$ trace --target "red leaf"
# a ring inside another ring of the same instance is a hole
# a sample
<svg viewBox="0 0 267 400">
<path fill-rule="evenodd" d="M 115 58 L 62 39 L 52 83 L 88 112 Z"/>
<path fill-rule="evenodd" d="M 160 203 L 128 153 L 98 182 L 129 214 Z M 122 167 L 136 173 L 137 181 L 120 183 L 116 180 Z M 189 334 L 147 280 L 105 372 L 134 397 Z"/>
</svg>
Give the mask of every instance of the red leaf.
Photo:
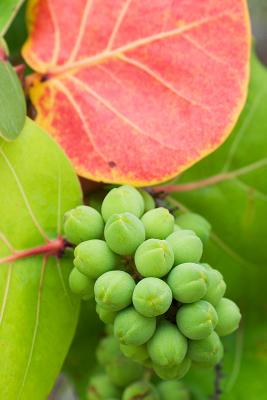
<svg viewBox="0 0 267 400">
<path fill-rule="evenodd" d="M 243 106 L 247 90 L 250 35 L 247 7 L 244 0 L 74 0 L 32 0 L 30 4 L 28 15 L 30 35 L 23 49 L 25 60 L 38 72 L 28 81 L 30 96 L 37 110 L 37 122 L 51 133 L 63 147 L 73 162 L 79 174 L 94 180 L 142 185 L 153 184 L 173 177 L 219 146 L 231 131 Z"/>
</svg>

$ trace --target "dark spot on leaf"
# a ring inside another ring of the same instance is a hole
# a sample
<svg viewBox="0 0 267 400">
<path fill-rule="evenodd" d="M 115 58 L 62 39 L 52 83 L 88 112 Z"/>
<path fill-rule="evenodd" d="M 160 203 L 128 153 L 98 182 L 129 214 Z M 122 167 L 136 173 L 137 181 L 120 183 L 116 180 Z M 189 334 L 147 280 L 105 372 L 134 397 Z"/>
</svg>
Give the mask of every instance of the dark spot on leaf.
<svg viewBox="0 0 267 400">
<path fill-rule="evenodd" d="M 113 168 L 116 167 L 116 163 L 113 161 L 109 161 L 108 163 L 109 167 Z"/>
</svg>

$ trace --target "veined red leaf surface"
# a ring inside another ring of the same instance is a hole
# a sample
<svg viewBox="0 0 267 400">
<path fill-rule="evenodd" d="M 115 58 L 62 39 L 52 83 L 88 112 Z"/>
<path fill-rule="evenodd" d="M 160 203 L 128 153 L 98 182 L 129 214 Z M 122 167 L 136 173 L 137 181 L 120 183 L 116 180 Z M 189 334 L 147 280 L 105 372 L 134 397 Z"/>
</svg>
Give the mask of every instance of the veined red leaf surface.
<svg viewBox="0 0 267 400">
<path fill-rule="evenodd" d="M 24 58 L 36 72 L 28 81 L 30 97 L 37 110 L 37 122 L 55 137 L 68 154 L 80 175 L 98 181 L 124 183 L 139 185 L 155 184 L 173 177 L 218 147 L 228 136 L 243 106 L 246 95 L 250 44 L 250 31 L 246 0 L 39 0 L 31 0 L 28 11 L 29 37 L 23 49 Z"/>
</svg>

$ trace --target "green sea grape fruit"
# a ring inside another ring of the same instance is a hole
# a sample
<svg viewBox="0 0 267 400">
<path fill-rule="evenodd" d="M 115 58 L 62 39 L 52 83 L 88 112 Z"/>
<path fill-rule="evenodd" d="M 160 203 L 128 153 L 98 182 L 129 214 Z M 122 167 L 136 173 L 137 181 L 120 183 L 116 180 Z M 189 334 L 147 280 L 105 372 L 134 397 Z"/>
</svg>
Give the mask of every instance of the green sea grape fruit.
<svg viewBox="0 0 267 400">
<path fill-rule="evenodd" d="M 137 248 L 134 259 L 135 259 L 135 264 L 138 271 L 143 277 L 162 277 L 168 273 L 172 267 L 174 262 L 174 257 L 172 249 L 168 242 L 164 240 L 154 239 L 149 239 L 145 241 Z"/>
<path fill-rule="evenodd" d="M 150 357 L 149 356 L 146 345 L 137 346 L 131 345 L 126 345 L 120 344 L 120 349 L 121 351 L 124 355 L 125 356 L 132 359 L 133 360 L 138 362 L 142 362 L 148 359 Z"/>
<path fill-rule="evenodd" d="M 119 259 L 118 255 L 114 254 L 108 246 L 106 242 L 102 240 L 91 240 L 80 243 L 74 250 L 74 264 L 77 269 L 82 273 L 87 276 L 91 278 L 96 279 L 104 273 L 111 270 L 115 269 L 119 264 Z"/>
<path fill-rule="evenodd" d="M 86 296 L 88 299 L 93 297 L 94 295 L 94 281 L 90 279 L 79 271 L 77 268 L 73 268 L 69 276 L 69 286 L 72 292 L 80 296 Z"/>
<path fill-rule="evenodd" d="M 109 361 L 106 367 L 106 371 L 112 383 L 120 387 L 124 387 L 137 380 L 141 379 L 144 373 L 144 368 L 141 364 L 137 363 L 121 354 L 121 355 L 116 357 Z"/>
<path fill-rule="evenodd" d="M 68 241 L 76 245 L 87 240 L 94 239 L 98 239 L 103 236 L 104 228 L 104 223 L 103 219 L 101 215 L 98 211 L 91 207 L 81 205 L 65 213 L 64 218 L 64 235 Z"/>
<path fill-rule="evenodd" d="M 104 232 L 105 239 L 107 243 L 111 250 L 120 255 L 130 255 L 134 253 L 136 249 L 145 239 L 145 229 L 143 223 L 134 215 L 128 212 L 118 214 L 113 214 L 108 220 L 105 227 Z"/>
<path fill-rule="evenodd" d="M 194 231 L 196 235 L 200 238 L 203 243 L 207 242 L 209 238 L 211 230 L 211 225 L 204 217 L 200 215 L 195 213 L 188 212 L 176 217 L 175 222 L 176 223 L 183 229 L 188 229 Z"/>
<path fill-rule="evenodd" d="M 217 332 L 219 336 L 223 336 L 231 334 L 233 332 L 238 329 L 241 318 L 241 315 L 239 307 L 231 300 L 226 298 L 222 298 L 216 307 L 216 311 L 218 315 L 218 323 L 216 326 L 216 332 Z"/>
<path fill-rule="evenodd" d="M 174 227 L 173 232 L 182 230 L 183 229 L 178 226 L 180 225 L 174 224 Z"/>
<path fill-rule="evenodd" d="M 145 190 L 141 189 L 138 190 L 143 198 L 144 204 L 144 212 L 146 212 L 150 210 L 155 208 L 155 201 L 153 197 Z"/>
<path fill-rule="evenodd" d="M 211 304 L 203 300 L 190 304 L 186 304 L 179 308 L 176 317 L 177 325 L 181 332 L 188 338 L 194 340 L 198 340 L 203 339 L 207 337 L 211 334 L 218 322 L 218 317 L 215 308 Z"/>
<path fill-rule="evenodd" d="M 143 344 L 147 342 L 153 335 L 155 331 L 156 327 L 156 318 L 151 318 L 145 317 L 136 311 L 132 306 L 128 308 L 119 312 L 115 319 L 114 324 L 114 334 L 119 340 L 121 344 L 129 344 L 138 346 Z"/>
<path fill-rule="evenodd" d="M 120 398 L 120 390 L 113 384 L 109 378 L 105 373 L 101 373 L 91 377 L 88 387 L 87 392 L 87 399 L 90 400 L 105 400 L 111 398 Z"/>
<path fill-rule="evenodd" d="M 178 380 L 169 380 L 165 381 L 162 381 L 157 385 L 157 389 L 159 393 L 160 397 L 161 400 L 190 400 L 190 394 L 187 388 L 184 383 Z"/>
<path fill-rule="evenodd" d="M 164 239 L 172 233 L 174 229 L 174 216 L 170 213 L 168 209 L 161 207 L 147 211 L 142 217 L 141 220 L 145 226 L 146 239 L 152 239 L 150 238 L 159 239 Z"/>
<path fill-rule="evenodd" d="M 146 400 L 160 400 L 160 398 L 156 388 L 153 384 L 146 381 L 139 381 L 133 383 L 127 387 L 124 391 L 122 396 L 122 400 L 135 400 L 139 399 Z"/>
<path fill-rule="evenodd" d="M 209 302 L 214 306 L 216 306 L 217 305 L 224 295 L 226 290 L 226 284 L 221 273 L 217 270 L 212 268 L 209 265 L 207 268 L 207 265 L 203 265 L 206 271 L 207 277 L 207 291 L 203 299 Z"/>
<path fill-rule="evenodd" d="M 137 217 L 141 217 L 144 211 L 144 201 L 142 196 L 137 189 L 130 186 L 125 185 L 117 188 L 111 189 L 106 196 L 103 201 L 101 210 L 105 223 L 111 215 L 121 213 L 128 212 L 135 215 Z"/>
<path fill-rule="evenodd" d="M 192 303 L 199 300 L 203 298 L 207 291 L 207 274 L 205 270 L 201 265 L 194 263 L 183 263 L 173 268 L 170 272 L 167 278 L 167 282 L 172 291 L 173 297 L 178 301 L 185 303 Z"/>
<path fill-rule="evenodd" d="M 105 309 L 98 304 L 96 304 L 96 312 L 98 315 L 100 320 L 106 324 L 113 324 L 116 316 L 117 314 L 116 312 Z"/>
<path fill-rule="evenodd" d="M 103 308 L 109 311 L 117 311 L 121 310 L 131 304 L 133 292 L 135 287 L 135 282 L 131 275 L 123 271 L 117 270 L 115 271 L 109 271 L 103 274 L 96 280 L 94 288 L 95 298 L 96 302 Z"/>
<path fill-rule="evenodd" d="M 169 308 L 172 302 L 172 292 L 167 283 L 158 278 L 150 277 L 149 278 L 145 278 L 139 281 L 134 290 L 132 299 L 135 309 L 141 314 L 147 317 L 154 317 L 165 313 Z"/>
<path fill-rule="evenodd" d="M 113 336 L 109 336 L 105 337 L 100 340 L 96 350 L 96 357 L 99 364 L 105 367 L 111 360 L 117 357 L 121 354 L 118 340 Z"/>
<path fill-rule="evenodd" d="M 166 320 L 162 320 L 158 325 L 155 333 L 152 338 L 148 341 L 147 346 L 148 352 L 151 359 L 155 364 L 166 367 L 170 367 L 181 363 L 185 357 L 187 350 L 187 340 L 178 329 L 176 325 L 173 324 Z"/>
<path fill-rule="evenodd" d="M 154 370 L 158 377 L 164 380 L 168 380 L 179 379 L 183 378 L 188 372 L 191 366 L 191 360 L 187 357 L 185 357 L 183 361 L 179 364 L 177 364 L 171 367 L 164 367 L 160 365 L 154 364 L 153 365 Z"/>
<path fill-rule="evenodd" d="M 223 346 L 219 337 L 216 332 L 212 332 L 207 338 L 199 340 L 195 340 L 189 341 L 188 350 L 188 355 L 192 361 L 201 364 L 208 366 L 213 366 L 217 364 L 221 360 L 223 356 Z"/>
<path fill-rule="evenodd" d="M 174 255 L 174 261 L 175 265 L 188 262 L 197 263 L 199 262 L 202 256 L 203 250 L 203 245 L 200 239 L 193 231 L 187 230 L 178 230 L 169 235 L 166 239 L 170 245 L 173 251 Z"/>
</svg>

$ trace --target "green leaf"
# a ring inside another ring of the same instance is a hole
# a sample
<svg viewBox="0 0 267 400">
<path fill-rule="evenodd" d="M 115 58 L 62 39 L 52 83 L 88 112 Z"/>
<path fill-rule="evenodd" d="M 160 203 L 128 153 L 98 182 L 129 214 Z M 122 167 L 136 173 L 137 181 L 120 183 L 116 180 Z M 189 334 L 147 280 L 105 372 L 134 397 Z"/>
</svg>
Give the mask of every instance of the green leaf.
<svg viewBox="0 0 267 400">
<path fill-rule="evenodd" d="M 97 364 L 95 351 L 99 340 L 103 333 L 103 324 L 99 319 L 95 311 L 95 301 L 88 302 L 82 302 L 81 311 L 79 321 L 74 339 L 63 368 L 64 372 L 72 379 L 79 397 L 79 400 L 87 400 L 87 392 L 88 382 L 90 375 L 94 370 L 98 364 Z"/>
<path fill-rule="evenodd" d="M 26 114 L 26 104 L 24 94 L 22 89 L 21 84 L 15 72 L 10 64 L 6 61 L 0 61 L 0 136 L 7 140 L 12 140 L 16 139 L 21 132 L 23 128 L 25 122 Z"/>
<path fill-rule="evenodd" d="M 0 2 L 0 36 L 4 36 L 6 32 L 11 24 L 17 13 L 22 4 L 23 4 L 24 0 L 5 0 Z"/>
<path fill-rule="evenodd" d="M 69 292 L 67 281 L 69 272 L 72 266 L 72 254 L 67 253 L 60 258 L 46 254 L 18 259 L 18 252 L 42 245 L 50 246 L 61 234 L 63 212 L 81 203 L 81 193 L 78 180 L 69 162 L 56 144 L 39 128 L 28 119 L 21 135 L 16 142 L 6 142 L 0 139 L 0 295 L 0 346 L 1 350 L 0 367 L 0 398 L 11 400 L 43 400 L 47 397 L 59 372 L 71 342 L 77 322 L 79 303 Z M 3 261 L 11 254 L 14 260 Z"/>
<path fill-rule="evenodd" d="M 254 398 L 258 400 L 264 400 L 266 396 L 258 377 L 266 375 L 267 363 L 266 338 L 266 323 L 267 311 L 266 307 L 267 251 L 266 241 L 267 235 L 267 142 L 266 138 L 267 126 L 267 70 L 253 57 L 251 67 L 251 81 L 247 103 L 239 121 L 230 138 L 214 153 L 184 173 L 176 183 L 179 190 L 193 189 L 175 194 L 169 200 L 174 204 L 201 214 L 211 222 L 213 230 L 211 240 L 205 249 L 204 258 L 224 274 L 228 287 L 227 296 L 236 300 L 241 308 L 243 316 L 243 324 L 236 341 L 234 336 L 226 342 L 226 348 L 222 400 L 234 400 Z M 189 378 L 190 385 L 197 386 L 201 394 L 196 395 L 197 400 L 212 395 L 214 374 L 208 371 L 194 371 Z"/>
</svg>

